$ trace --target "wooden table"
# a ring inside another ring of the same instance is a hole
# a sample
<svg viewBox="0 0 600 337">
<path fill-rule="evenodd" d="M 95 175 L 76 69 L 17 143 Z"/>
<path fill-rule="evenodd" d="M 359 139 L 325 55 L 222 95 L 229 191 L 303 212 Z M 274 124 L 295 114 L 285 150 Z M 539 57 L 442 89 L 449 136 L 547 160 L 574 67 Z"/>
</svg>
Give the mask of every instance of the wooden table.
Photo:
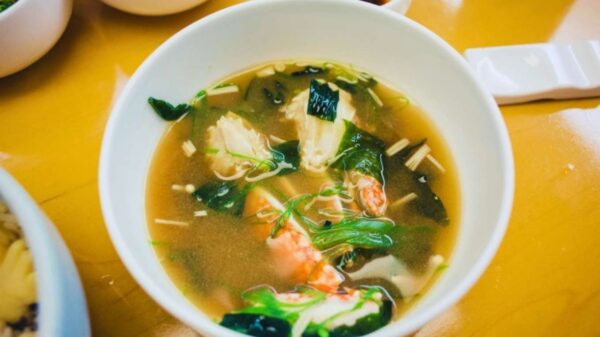
<svg viewBox="0 0 600 337">
<path fill-rule="evenodd" d="M 131 74 L 151 52 L 170 36 L 188 24 L 210 13 L 237 2 L 233 0 L 214 0 L 201 7 L 182 14 L 157 18 L 131 16 L 102 5 L 99 0 L 75 0 L 74 14 L 65 34 L 55 48 L 40 61 L 23 72 L 0 80 L 0 164 L 16 176 L 42 206 L 60 230 L 75 258 L 85 286 L 95 336 L 125 337 L 144 336 L 197 336 L 159 307 L 143 292 L 121 264 L 106 232 L 100 210 L 97 186 L 98 157 L 102 135 L 111 106 Z M 514 210 L 505 240 L 489 269 L 463 300 L 418 332 L 415 336 L 600 336 L 600 98 L 555 102 L 542 102 L 502 108 L 514 149 L 516 164 L 516 190 Z M 600 38 L 600 0 L 414 0 L 408 16 L 435 31 L 461 52 L 469 47 Z"/>
</svg>

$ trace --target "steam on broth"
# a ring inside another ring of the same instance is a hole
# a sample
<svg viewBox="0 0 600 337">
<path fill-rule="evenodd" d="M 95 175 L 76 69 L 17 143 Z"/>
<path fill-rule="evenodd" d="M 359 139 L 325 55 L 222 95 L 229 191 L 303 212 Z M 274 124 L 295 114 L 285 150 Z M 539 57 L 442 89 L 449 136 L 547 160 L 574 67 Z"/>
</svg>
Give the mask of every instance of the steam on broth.
<svg viewBox="0 0 600 337">
<path fill-rule="evenodd" d="M 459 218 L 459 193 L 455 169 L 446 145 L 420 109 L 405 96 L 366 73 L 345 65 L 312 61 L 272 63 L 234 75 L 199 93 L 188 102 L 176 105 L 154 98 L 149 99 L 150 106 L 165 120 L 173 121 L 158 148 L 149 175 L 147 197 L 147 207 L 152 243 L 165 268 L 184 295 L 223 326 L 254 336 L 360 336 L 376 330 L 401 315 L 422 295 L 445 267 L 453 244 Z"/>
</svg>

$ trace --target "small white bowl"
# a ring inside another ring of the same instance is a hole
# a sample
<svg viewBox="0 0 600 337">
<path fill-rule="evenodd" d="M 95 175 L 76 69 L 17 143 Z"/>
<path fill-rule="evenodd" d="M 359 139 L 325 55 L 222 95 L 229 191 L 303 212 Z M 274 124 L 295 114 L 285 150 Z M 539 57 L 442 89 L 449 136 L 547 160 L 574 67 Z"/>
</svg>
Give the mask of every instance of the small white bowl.
<svg viewBox="0 0 600 337">
<path fill-rule="evenodd" d="M 37 61 L 53 47 L 63 33 L 66 27 L 72 12 L 72 0 L 18 0 L 15 4 L 0 13 L 0 78 L 10 75 L 23 69 Z"/>
<path fill-rule="evenodd" d="M 165 272 L 149 242 L 150 237 L 146 219 L 145 204 L 147 173 L 156 148 L 168 125 L 158 117 L 147 104 L 148 96 L 157 96 L 173 102 L 185 102 L 199 90 L 230 74 L 268 61 L 299 58 L 324 59 L 353 64 L 366 70 L 407 94 L 423 108 L 445 139 L 456 161 L 462 195 L 460 228 L 455 248 L 447 269 L 433 287 L 416 305 L 400 319 L 369 336 L 396 337 L 411 333 L 455 303 L 471 288 L 490 262 L 503 237 L 511 211 L 514 183 L 513 159 L 507 131 L 497 106 L 489 93 L 478 81 L 462 57 L 438 36 L 416 23 L 389 10 L 359 1 L 326 0 L 265 0 L 247 2 L 221 11 L 194 23 L 176 34 L 154 52 L 138 69 L 125 88 L 112 112 L 104 136 L 100 161 L 99 184 L 103 214 L 114 245 L 128 269 L 144 289 L 169 312 L 205 336 L 224 337 L 241 335 L 216 324 L 184 297 Z"/>
<path fill-rule="evenodd" d="M 401 14 L 405 14 L 408 10 L 410 6 L 411 2 L 411 0 L 392 0 L 382 6 L 385 8 L 387 8 Z"/>
<path fill-rule="evenodd" d="M 0 168 L 0 198 L 17 218 L 32 256 L 36 275 L 38 311 L 38 337 L 86 337 L 91 335 L 86 302 L 77 270 L 64 242 L 50 221 L 28 194 L 7 172 Z"/>
<path fill-rule="evenodd" d="M 133 14 L 150 16 L 169 15 L 187 10 L 206 2 L 206 0 L 102 0 L 104 3 L 122 11 Z"/>
</svg>

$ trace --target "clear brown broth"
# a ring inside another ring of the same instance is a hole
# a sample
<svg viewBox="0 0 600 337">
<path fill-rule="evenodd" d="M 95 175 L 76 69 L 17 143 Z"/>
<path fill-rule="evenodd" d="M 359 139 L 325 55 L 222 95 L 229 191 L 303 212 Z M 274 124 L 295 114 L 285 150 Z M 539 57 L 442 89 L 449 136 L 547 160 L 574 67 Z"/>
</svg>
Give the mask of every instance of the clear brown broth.
<svg viewBox="0 0 600 337">
<path fill-rule="evenodd" d="M 173 124 L 165 134 L 156 151 L 150 169 L 147 184 L 147 214 L 152 242 L 157 254 L 169 276 L 186 297 L 210 316 L 219 319 L 223 314 L 241 306 L 240 293 L 248 289 L 260 285 L 269 285 L 280 291 L 289 291 L 298 285 L 280 277 L 267 258 L 269 253 L 265 244 L 252 238 L 252 227 L 246 220 L 208 210 L 208 217 L 197 218 L 193 216 L 193 211 L 207 208 L 195 200 L 189 194 L 172 190 L 172 184 L 193 184 L 197 186 L 206 180 L 214 180 L 214 174 L 210 170 L 203 155 L 199 152 L 190 158 L 186 157 L 181 149 L 181 143 L 191 138 L 192 121 L 189 117 L 180 122 Z M 426 138 L 434 156 L 445 167 L 446 172 L 442 174 L 433 165 L 426 163 L 420 165 L 419 170 L 427 174 L 433 190 L 443 201 L 450 220 L 449 224 L 441 228 L 430 243 L 432 251 L 449 259 L 455 240 L 459 222 L 460 195 L 456 170 L 448 148 L 439 133 L 423 111 L 415 103 L 403 108 L 396 98 L 404 95 L 380 82 L 373 89 L 386 105 L 377 117 L 361 115 L 363 103 L 353 100 L 359 115 L 365 123 L 361 126 L 379 137 L 389 146 L 404 136 L 413 143 Z M 284 139 L 297 139 L 293 125 L 281 120 L 281 116 L 271 111 L 269 115 L 254 122 L 254 127 L 266 134 L 271 134 Z M 281 186 L 284 179 L 292 183 L 299 193 L 310 191 L 323 182 L 317 179 L 298 172 L 285 177 L 269 179 L 268 185 Z M 257 67 L 226 78 L 219 83 L 236 83 L 243 93 L 254 77 Z M 409 224 L 423 222 L 418 216 L 403 208 L 397 211 L 390 211 L 387 216 L 398 222 Z M 386 191 L 391 202 L 406 194 L 400 186 L 386 185 Z M 188 227 L 171 226 L 153 223 L 156 218 L 190 222 Z M 415 302 L 404 303 L 401 298 L 395 297 L 397 318 Z M 202 136 L 195 140 L 197 149 L 204 148 Z M 380 284 L 377 279 L 357 284 Z M 226 101 L 217 103 L 225 107 L 232 102 Z M 407 259 L 418 252 L 407 251 Z M 307 83 L 299 83 L 299 89 L 308 87 Z"/>
</svg>

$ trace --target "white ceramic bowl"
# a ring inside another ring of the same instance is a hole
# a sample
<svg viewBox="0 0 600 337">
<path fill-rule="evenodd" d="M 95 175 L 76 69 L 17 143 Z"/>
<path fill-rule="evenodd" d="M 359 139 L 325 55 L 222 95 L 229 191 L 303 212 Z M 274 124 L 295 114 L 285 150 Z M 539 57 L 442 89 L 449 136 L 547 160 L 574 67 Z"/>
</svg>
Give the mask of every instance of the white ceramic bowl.
<svg viewBox="0 0 600 337">
<path fill-rule="evenodd" d="M 411 0 L 391 0 L 382 7 L 387 8 L 397 12 L 401 14 L 405 14 L 408 10 L 410 6 L 411 2 Z"/>
<path fill-rule="evenodd" d="M 19 0 L 0 14 L 0 77 L 4 77 L 24 69 L 42 57 L 53 47 L 65 30 L 72 11 L 72 0 Z"/>
<path fill-rule="evenodd" d="M 206 2 L 206 0 L 101 0 L 105 3 L 115 8 L 132 14 L 152 16 L 165 15 L 173 14 L 187 10 Z"/>
<path fill-rule="evenodd" d="M 410 6 L 412 0 L 391 0 L 381 6 L 383 7 L 394 11 L 400 14 L 405 14 L 408 10 Z M 301 0 L 296 0 L 299 1 L 303 1 Z M 253 1 L 257 1 L 259 0 L 255 0 Z M 358 1 L 360 0 L 355 0 Z"/>
<path fill-rule="evenodd" d="M 161 305 L 178 318 L 205 336 L 241 336 L 215 324 L 184 297 L 166 274 L 150 244 L 145 212 L 145 194 L 148 169 L 156 147 L 168 125 L 157 117 L 145 101 L 150 96 L 158 96 L 174 102 L 186 101 L 199 90 L 232 73 L 267 61 L 295 58 L 312 58 L 334 60 L 354 64 L 374 74 L 407 94 L 424 109 L 440 130 L 456 160 L 462 195 L 462 216 L 456 248 L 449 262 L 450 266 L 423 299 L 400 320 L 376 332 L 372 336 L 397 337 L 414 331 L 457 301 L 475 282 L 491 260 L 505 232 L 512 204 L 514 177 L 512 153 L 505 126 L 498 109 L 491 96 L 477 81 L 461 56 L 441 39 L 418 24 L 388 10 L 357 1 L 331 0 L 275 1 L 251 1 L 214 14 L 187 27 L 167 41 L 150 56 L 132 77 L 111 114 L 105 134 L 101 153 L 99 184 L 103 213 L 113 242 L 126 266 L 143 288 Z"/>
<path fill-rule="evenodd" d="M 22 187 L 7 172 L 0 168 L 0 198 L 17 218 L 22 229 L 28 246 L 32 254 L 36 273 L 37 297 L 39 312 L 37 337 L 85 337 L 90 336 L 90 328 L 85 299 L 78 273 L 74 263 L 61 237 L 47 217 Z"/>
</svg>

